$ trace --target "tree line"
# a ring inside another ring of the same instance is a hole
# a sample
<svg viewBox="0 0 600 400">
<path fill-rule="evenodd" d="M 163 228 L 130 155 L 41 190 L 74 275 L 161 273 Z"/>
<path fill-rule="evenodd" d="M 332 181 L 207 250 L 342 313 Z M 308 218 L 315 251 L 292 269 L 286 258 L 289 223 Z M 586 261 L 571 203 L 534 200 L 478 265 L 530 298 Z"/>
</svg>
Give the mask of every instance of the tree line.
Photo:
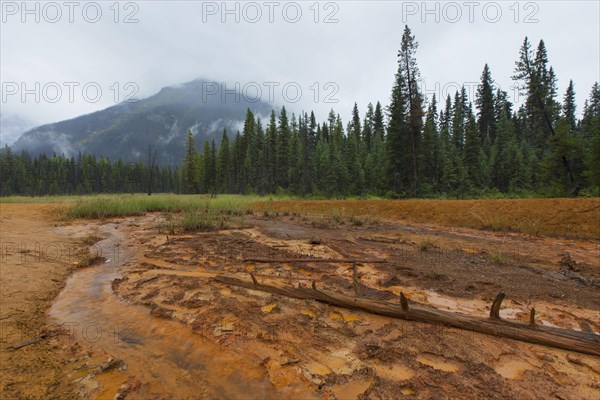
<svg viewBox="0 0 600 400">
<path fill-rule="evenodd" d="M 178 168 L 163 167 L 140 161 L 125 164 L 121 159 L 112 162 L 105 157 L 85 154 L 69 158 L 57 155 L 47 156 L 43 154 L 37 157 L 30 156 L 26 150 L 16 155 L 8 146 L 0 150 L 0 195 L 4 196 L 15 195 L 39 196 L 44 195 L 62 195 L 66 194 L 77 195 L 103 193 L 176 192 L 183 192 L 177 183 L 180 181 Z"/>
<path fill-rule="evenodd" d="M 332 109 L 326 121 L 317 122 L 313 112 L 288 115 L 284 106 L 277 114 L 274 110 L 265 123 L 248 109 L 242 131 L 231 135 L 225 130 L 219 140 L 205 141 L 199 152 L 191 132 L 186 135 L 184 159 L 179 167 L 159 167 L 149 161 L 124 164 L 120 159 L 113 163 L 102 157 L 81 154 L 77 159 L 59 156 L 30 158 L 26 152 L 16 156 L 7 147 L 0 152 L 0 194 L 49 194 L 157 191 L 183 193 L 287 193 L 302 196 L 328 197 L 378 195 L 394 198 L 413 197 L 473 197 L 500 194 L 519 196 L 557 196 L 600 195 L 600 85 L 595 82 L 585 103 L 581 119 L 577 117 L 574 84 L 571 80 L 561 99 L 557 91 L 557 78 L 548 58 L 547 50 L 542 39 L 534 49 L 527 37 L 522 44 L 512 79 L 518 83 L 525 100 L 518 109 L 510 101 L 507 93 L 496 86 L 489 65 L 484 66 L 474 99 L 469 99 L 464 87 L 446 99 L 426 98 L 421 88 L 421 79 L 416 57 L 418 45 L 409 28 L 405 27 L 398 56 L 398 68 L 388 107 L 368 104 L 362 117 L 355 103 L 351 119 L 346 125 Z"/>
</svg>

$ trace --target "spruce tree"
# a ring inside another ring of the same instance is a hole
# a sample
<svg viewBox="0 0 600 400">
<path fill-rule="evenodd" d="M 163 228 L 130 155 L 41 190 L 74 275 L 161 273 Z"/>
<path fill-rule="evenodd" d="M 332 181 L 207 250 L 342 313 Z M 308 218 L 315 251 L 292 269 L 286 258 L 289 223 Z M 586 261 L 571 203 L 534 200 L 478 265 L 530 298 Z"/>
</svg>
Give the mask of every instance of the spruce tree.
<svg viewBox="0 0 600 400">
<path fill-rule="evenodd" d="M 576 113 L 575 94 L 574 85 L 572 80 L 570 80 L 569 84 L 564 97 L 562 109 L 564 117 L 566 118 L 566 121 L 571 132 L 574 132 L 576 128 Z"/>
<path fill-rule="evenodd" d="M 438 114 L 437 109 L 437 101 L 434 93 L 430 106 L 427 111 L 423 135 L 423 161 L 422 159 L 423 171 L 422 192 L 426 195 L 432 195 L 439 181 L 439 173 L 442 169 L 441 165 L 440 150 L 440 144 L 437 123 Z"/>
<path fill-rule="evenodd" d="M 369 103 L 367 107 L 367 112 L 366 112 L 363 124 L 362 140 L 365 146 L 367 152 L 371 150 L 372 141 L 373 137 L 374 123 L 374 109 L 372 103 Z"/>
<path fill-rule="evenodd" d="M 383 114 L 382 107 L 379 101 L 376 103 L 373 121 L 373 137 L 378 136 L 383 143 L 385 139 L 385 127 L 384 118 Z"/>
<path fill-rule="evenodd" d="M 474 115 L 473 114 L 471 104 L 467 108 L 467 121 L 465 131 L 464 155 L 463 162 L 468 179 L 471 186 L 478 189 L 482 189 L 485 182 L 483 171 L 482 154 L 482 141 L 480 135 L 480 131 Z"/>
<path fill-rule="evenodd" d="M 494 141 L 495 127 L 496 123 L 495 114 L 495 104 L 494 91 L 495 89 L 488 64 L 485 64 L 481 77 L 481 82 L 477 89 L 475 102 L 478 112 L 478 118 L 477 123 L 482 139 L 487 137 L 490 141 Z"/>
<path fill-rule="evenodd" d="M 279 116 L 278 133 L 278 137 L 276 155 L 277 174 L 276 179 L 276 186 L 287 189 L 289 180 L 288 176 L 290 167 L 289 160 L 291 133 L 287 113 L 285 108 L 283 106 Z"/>
<path fill-rule="evenodd" d="M 277 172 L 278 168 L 277 163 L 278 139 L 276 120 L 276 116 L 274 110 L 272 110 L 266 132 L 265 161 L 267 173 L 267 184 L 266 191 L 271 193 L 275 191 L 278 174 Z"/>
<path fill-rule="evenodd" d="M 223 132 L 221 142 L 219 149 L 216 170 L 216 183 L 217 191 L 221 193 L 231 193 L 232 191 L 229 180 L 230 178 L 230 168 L 229 139 L 226 131 L 224 128 Z"/>
<path fill-rule="evenodd" d="M 420 75 L 416 60 L 416 51 L 419 46 L 407 25 L 405 27 L 401 42 L 401 48 L 398 55 L 398 69 L 394 86 L 392 92 L 390 108 L 390 120 L 388 128 L 388 176 L 392 190 L 398 193 L 404 192 L 416 197 L 419 187 L 420 167 L 419 163 L 421 150 L 423 119 L 423 98 L 418 84 Z"/>
</svg>

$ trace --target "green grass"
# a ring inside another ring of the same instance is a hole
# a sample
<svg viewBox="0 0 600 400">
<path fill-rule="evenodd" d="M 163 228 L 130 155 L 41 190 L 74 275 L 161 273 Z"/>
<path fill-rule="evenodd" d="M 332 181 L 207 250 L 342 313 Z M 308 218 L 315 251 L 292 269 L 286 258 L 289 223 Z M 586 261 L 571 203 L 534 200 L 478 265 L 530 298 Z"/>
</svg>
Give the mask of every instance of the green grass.
<svg viewBox="0 0 600 400">
<path fill-rule="evenodd" d="M 499 253 L 494 253 L 490 254 L 490 260 L 495 263 L 502 264 L 503 264 L 509 261 L 508 260 L 503 254 Z"/>
<path fill-rule="evenodd" d="M 82 197 L 82 196 L 22 196 L 13 196 L 1 197 L 0 195 L 0 203 L 35 203 L 54 204 L 58 204 L 73 203 Z"/>
<path fill-rule="evenodd" d="M 142 215 L 149 212 L 192 213 L 201 211 L 207 214 L 244 215 L 252 211 L 250 206 L 261 198 L 253 196 L 229 195 L 220 195 L 213 199 L 206 195 L 187 195 L 161 194 L 149 196 L 140 194 L 132 195 L 103 195 L 84 197 L 77 200 L 67 211 L 67 218 L 76 218 L 96 219 Z"/>
</svg>

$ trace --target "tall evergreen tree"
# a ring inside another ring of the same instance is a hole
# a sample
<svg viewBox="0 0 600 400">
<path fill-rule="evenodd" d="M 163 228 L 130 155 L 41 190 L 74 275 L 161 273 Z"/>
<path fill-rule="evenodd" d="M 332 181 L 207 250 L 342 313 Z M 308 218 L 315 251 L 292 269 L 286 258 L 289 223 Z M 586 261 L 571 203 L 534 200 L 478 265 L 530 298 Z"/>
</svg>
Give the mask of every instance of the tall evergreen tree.
<svg viewBox="0 0 600 400">
<path fill-rule="evenodd" d="M 279 116 L 278 133 L 278 137 L 276 153 L 276 162 L 277 168 L 276 185 L 283 188 L 288 187 L 289 178 L 288 177 L 290 165 L 289 160 L 291 133 L 287 113 L 285 108 L 283 106 Z"/>
<path fill-rule="evenodd" d="M 572 80 L 570 80 L 569 84 L 564 97 L 562 110 L 568 126 L 571 132 L 574 132 L 576 128 L 576 111 L 575 94 L 574 85 Z"/>
<path fill-rule="evenodd" d="M 370 151 L 372 143 L 373 138 L 374 122 L 374 109 L 372 103 L 369 103 L 367 107 L 367 112 L 366 112 L 363 124 L 362 140 L 364 144 L 366 151 Z"/>
<path fill-rule="evenodd" d="M 494 141 L 495 127 L 496 123 L 495 114 L 495 104 L 494 91 L 495 89 L 488 64 L 485 64 L 481 77 L 481 82 L 477 89 L 475 102 L 478 112 L 478 118 L 477 123 L 482 139 L 487 137 L 490 141 Z"/>
<path fill-rule="evenodd" d="M 418 84 L 420 75 L 416 60 L 416 52 L 418 44 L 407 25 L 405 27 L 401 42 L 401 48 L 398 55 L 398 70 L 396 74 L 396 80 L 392 92 L 390 108 L 390 120 L 388 128 L 389 168 L 388 174 L 391 188 L 397 192 L 405 191 L 416 197 L 418 192 L 420 173 L 419 159 L 420 161 L 423 121 L 423 98 Z"/>
<path fill-rule="evenodd" d="M 469 184 L 473 187 L 479 189 L 483 188 L 485 182 L 482 157 L 483 153 L 481 135 L 474 115 L 473 114 L 471 104 L 467 108 L 467 121 L 465 130 L 464 157 L 464 165 L 466 173 L 469 178 Z"/>
<path fill-rule="evenodd" d="M 184 178 L 184 189 L 186 193 L 199 193 L 199 178 L 197 174 L 198 154 L 192 132 L 188 131 L 186 143 L 185 157 L 183 162 Z"/>
<path fill-rule="evenodd" d="M 439 175 L 442 170 L 440 147 L 440 141 L 438 132 L 437 121 L 438 116 L 437 107 L 437 101 L 434 93 L 431 103 L 428 108 L 426 116 L 423 134 L 423 159 L 421 162 L 423 166 L 423 175 L 422 190 L 423 194 L 430 195 L 435 193 L 440 177 Z"/>
<path fill-rule="evenodd" d="M 373 121 L 373 135 L 374 137 L 378 136 L 382 142 L 385 140 L 385 127 L 384 118 L 383 114 L 382 107 L 379 101 L 376 103 Z"/>
<path fill-rule="evenodd" d="M 228 193 L 233 192 L 229 182 L 230 176 L 230 168 L 229 139 L 226 130 L 224 129 L 219 149 L 217 162 L 216 169 L 216 183 L 217 191 L 224 193 Z"/>
</svg>

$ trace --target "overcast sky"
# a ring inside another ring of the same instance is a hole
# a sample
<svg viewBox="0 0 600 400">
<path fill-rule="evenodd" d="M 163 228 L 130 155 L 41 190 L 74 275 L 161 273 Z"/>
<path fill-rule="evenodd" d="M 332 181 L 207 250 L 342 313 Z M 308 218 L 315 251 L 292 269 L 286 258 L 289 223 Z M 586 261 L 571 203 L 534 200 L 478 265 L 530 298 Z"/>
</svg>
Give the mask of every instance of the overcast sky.
<svg viewBox="0 0 600 400">
<path fill-rule="evenodd" d="M 323 120 L 332 107 L 347 121 L 355 101 L 363 114 L 368 102 L 387 104 L 397 65 L 397 54 L 405 22 L 411 28 L 419 44 L 417 57 L 425 92 L 445 96 L 463 83 L 472 92 L 485 63 L 489 64 L 494 80 L 517 102 L 510 77 L 524 37 L 528 36 L 535 47 L 542 37 L 548 49 L 550 63 L 556 71 L 561 101 L 569 79 L 574 79 L 579 113 L 593 83 L 600 80 L 600 3 L 596 1 L 462 2 L 339 1 L 335 2 L 220 2 L 182 1 L 89 2 L 55 3 L 29 2 L 25 11 L 21 2 L 2 1 L 0 72 L 2 84 L 2 117 L 19 116 L 38 124 L 58 121 L 105 108 L 131 96 L 148 97 L 163 87 L 201 78 L 224 83 L 223 89 L 245 88 L 249 96 L 258 97 L 257 87 L 261 88 L 260 98 L 280 106 L 288 100 L 296 101 L 288 105 L 293 111 L 312 110 Z"/>
</svg>

